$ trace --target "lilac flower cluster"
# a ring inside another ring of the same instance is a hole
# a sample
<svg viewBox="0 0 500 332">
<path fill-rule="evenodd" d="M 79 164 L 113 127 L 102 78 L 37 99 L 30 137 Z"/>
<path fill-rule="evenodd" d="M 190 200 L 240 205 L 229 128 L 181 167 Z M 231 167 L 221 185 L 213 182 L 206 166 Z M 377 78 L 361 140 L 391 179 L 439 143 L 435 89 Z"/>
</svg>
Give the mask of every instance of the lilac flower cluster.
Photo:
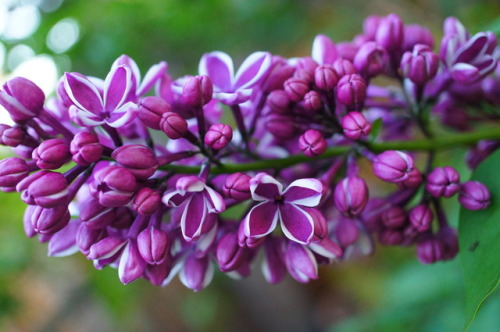
<svg viewBox="0 0 500 332">
<path fill-rule="evenodd" d="M 461 205 L 470 210 L 485 209 L 491 201 L 487 186 L 475 181 L 464 182 L 453 166 L 435 167 L 434 162 L 440 135 L 445 131 L 464 131 L 491 117 L 484 107 L 499 105 L 500 83 L 499 50 L 495 36 L 489 31 L 471 35 L 455 17 L 446 19 L 439 53 L 434 53 L 434 39 L 427 27 L 404 24 L 396 14 L 383 17 L 372 16 L 365 19 L 363 32 L 351 41 L 336 44 L 322 34 L 314 39 L 311 56 L 287 59 L 265 52 L 252 53 L 235 72 L 232 58 L 224 52 L 207 53 L 200 59 L 198 76 L 170 77 L 165 61 L 152 66 L 142 79 L 137 64 L 127 56 L 119 56 L 104 79 L 66 72 L 58 84 L 56 95 L 46 100 L 42 90 L 25 78 L 13 78 L 0 89 L 0 103 L 9 113 L 16 125 L 0 125 L 0 143 L 11 147 L 18 156 L 0 160 L 0 187 L 4 192 L 17 191 L 28 206 L 23 220 L 26 234 L 48 244 L 49 256 L 64 256 L 80 251 L 99 269 L 109 265 L 118 269 L 119 279 L 126 284 L 143 277 L 155 285 L 167 285 L 177 274 L 184 285 L 198 292 L 209 284 L 216 268 L 234 278 L 246 277 L 259 264 L 268 283 L 278 283 L 288 274 L 301 283 L 318 278 L 318 265 L 344 260 L 354 255 L 372 253 L 375 242 L 392 246 L 416 246 L 417 256 L 424 264 L 454 258 L 458 250 L 457 232 L 449 225 L 441 200 L 457 195 Z M 469 153 L 468 164 L 473 168 L 500 146 L 498 134 L 464 143 L 477 144 Z M 370 161 L 375 175 L 391 190 L 379 197 L 372 196 L 365 180 L 372 172 L 358 163 L 362 159 Z M 377 78 L 382 76 L 389 85 L 379 86 Z"/>
</svg>

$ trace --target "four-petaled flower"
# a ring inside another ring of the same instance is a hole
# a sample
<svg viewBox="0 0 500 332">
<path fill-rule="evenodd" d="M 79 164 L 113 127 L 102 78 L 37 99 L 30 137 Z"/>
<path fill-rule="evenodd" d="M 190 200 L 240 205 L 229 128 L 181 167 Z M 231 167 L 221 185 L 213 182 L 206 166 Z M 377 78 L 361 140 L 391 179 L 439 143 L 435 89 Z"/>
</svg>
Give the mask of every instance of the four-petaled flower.
<svg viewBox="0 0 500 332">
<path fill-rule="evenodd" d="M 162 200 L 164 204 L 170 207 L 180 207 L 172 214 L 172 221 L 180 223 L 181 228 L 184 239 L 189 242 L 195 240 L 212 229 L 217 219 L 217 213 L 222 213 L 225 209 L 225 203 L 221 195 L 211 188 L 207 186 L 203 180 L 195 176 L 183 176 L 176 181 L 176 190 L 165 194 Z"/>
<path fill-rule="evenodd" d="M 250 188 L 253 200 L 262 202 L 251 209 L 244 220 L 244 231 L 246 236 L 256 238 L 264 237 L 275 229 L 279 220 L 283 233 L 291 240 L 303 244 L 308 244 L 313 240 L 314 232 L 314 217 L 308 212 L 307 207 L 314 207 L 318 205 L 321 199 L 323 187 L 320 181 L 312 178 L 300 179 L 293 182 L 283 192 L 283 185 L 270 175 L 263 173 L 258 173 L 250 182 Z"/>
</svg>

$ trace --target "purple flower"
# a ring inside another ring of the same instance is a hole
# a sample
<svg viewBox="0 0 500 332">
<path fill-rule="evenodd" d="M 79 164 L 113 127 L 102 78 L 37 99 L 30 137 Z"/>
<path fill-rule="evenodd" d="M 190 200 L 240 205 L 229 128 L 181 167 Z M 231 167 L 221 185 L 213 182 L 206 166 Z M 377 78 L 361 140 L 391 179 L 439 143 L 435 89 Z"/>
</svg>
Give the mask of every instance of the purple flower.
<svg viewBox="0 0 500 332">
<path fill-rule="evenodd" d="M 133 79 L 131 68 L 124 66 L 118 66 L 113 68 L 107 76 L 104 85 L 104 89 L 101 95 L 97 86 L 86 77 L 77 73 L 66 73 L 64 79 L 64 86 L 67 94 L 73 104 L 69 109 L 72 120 L 82 127 L 93 127 L 107 124 L 113 127 L 122 127 L 134 120 L 138 113 L 139 107 L 131 100 L 135 99 L 135 83 Z"/>
<path fill-rule="evenodd" d="M 336 47 L 332 40 L 328 37 L 324 35 L 320 34 L 315 37 L 312 48 L 312 59 L 316 61 L 320 65 L 328 64 L 332 64 L 338 57 Z"/>
<path fill-rule="evenodd" d="M 218 213 L 225 211 L 225 203 L 221 195 L 211 188 L 207 186 L 203 180 L 195 176 L 185 176 L 178 179 L 176 185 L 176 190 L 165 194 L 162 200 L 164 204 L 170 207 L 178 207 L 179 210 L 175 218 L 179 221 L 184 239 L 188 242 L 199 239 L 200 236 L 211 230 L 216 220 Z"/>
<path fill-rule="evenodd" d="M 320 181 L 313 179 L 300 179 L 293 182 L 283 192 L 283 186 L 273 177 L 265 173 L 258 173 L 250 182 L 250 188 L 253 200 L 262 202 L 252 208 L 243 221 L 245 235 L 250 238 L 261 238 L 272 232 L 280 221 L 281 228 L 287 238 L 298 243 L 307 244 L 311 242 L 315 233 L 314 226 L 314 217 L 304 208 L 317 206 L 321 199 L 323 187 Z"/>
<path fill-rule="evenodd" d="M 347 137 L 355 140 L 360 138 L 365 137 L 370 134 L 372 127 L 371 123 L 367 121 L 363 114 L 360 112 L 354 111 L 350 112 L 342 118 L 341 124 L 345 135 Z"/>
<path fill-rule="evenodd" d="M 204 75 L 189 77 L 184 84 L 182 94 L 182 99 L 185 104 L 190 107 L 201 107 L 205 105 L 212 100 L 213 90 L 213 86 L 209 76 Z"/>
<path fill-rule="evenodd" d="M 111 166 L 107 166 L 97 171 L 94 175 L 95 180 L 92 184 L 92 187 L 94 194 L 98 199 L 100 204 L 107 207 L 117 207 L 126 205 L 129 202 L 133 195 L 137 185 L 136 180 L 133 174 L 123 167 L 112 165 Z"/>
<path fill-rule="evenodd" d="M 163 114 L 172 111 L 171 105 L 161 98 L 153 96 L 148 96 L 141 100 L 139 107 L 139 119 L 147 126 L 151 128 L 156 130 L 160 130 L 160 123 Z"/>
<path fill-rule="evenodd" d="M 182 265 L 181 269 L 179 273 L 179 278 L 182 284 L 196 292 L 201 290 L 208 286 L 213 278 L 214 272 L 214 267 L 207 256 L 199 258 L 195 255 L 191 253 L 185 260 Z"/>
<path fill-rule="evenodd" d="M 159 123 L 159 128 L 171 139 L 178 139 L 184 136 L 188 131 L 188 125 L 185 119 L 178 114 L 173 112 L 166 112 L 162 114 L 161 119 Z"/>
<path fill-rule="evenodd" d="M 449 198 L 456 194 L 460 189 L 460 175 L 454 168 L 449 166 L 439 167 L 435 168 L 432 172 L 428 174 L 427 179 L 426 189 L 432 196 L 437 197 L 444 197 Z"/>
<path fill-rule="evenodd" d="M 68 184 L 65 178 L 62 174 L 50 171 L 42 170 L 27 177 L 17 184 L 16 190 L 22 193 L 21 197 L 24 202 L 31 205 L 38 205 L 47 208 L 52 208 L 62 204 L 62 205 L 66 205 L 68 200 Z"/>
<path fill-rule="evenodd" d="M 229 232 L 225 234 L 218 242 L 216 251 L 216 255 L 217 261 L 222 272 L 227 272 L 235 270 L 245 263 L 248 255 L 249 249 L 244 247 L 240 247 L 238 243 L 238 234 Z"/>
<path fill-rule="evenodd" d="M 366 92 L 366 83 L 362 77 L 357 74 L 350 74 L 342 77 L 338 83 L 337 88 L 337 97 L 340 102 L 341 103 L 347 106 L 351 109 L 356 109 L 360 107 L 365 100 Z"/>
<path fill-rule="evenodd" d="M 148 187 L 143 187 L 145 188 L 140 189 L 134 197 L 132 205 L 133 208 L 138 214 L 146 216 L 152 215 L 154 213 L 160 208 L 161 202 L 161 198 L 158 192 Z"/>
<path fill-rule="evenodd" d="M 315 85 L 318 89 L 327 91 L 333 89 L 337 84 L 339 79 L 339 75 L 336 71 L 332 65 L 327 64 L 321 65 L 316 68 L 314 74 L 314 81 Z"/>
<path fill-rule="evenodd" d="M 134 175 L 139 180 L 146 180 L 154 174 L 158 166 L 158 163 L 154 152 L 146 146 L 139 144 L 132 144 L 128 145 L 124 145 L 113 151 L 111 157 L 115 159 L 119 165 L 124 167 Z"/>
<path fill-rule="evenodd" d="M 459 200 L 460 204 L 464 207 L 470 210 L 478 210 L 487 208 L 490 204 L 491 195 L 487 187 L 483 184 L 477 181 L 468 181 L 462 185 L 460 189 Z"/>
<path fill-rule="evenodd" d="M 284 89 L 289 99 L 295 102 L 298 102 L 302 100 L 308 91 L 310 91 L 309 83 L 303 79 L 302 78 L 292 77 L 285 81 L 284 85 Z"/>
<path fill-rule="evenodd" d="M 68 144 L 62 139 L 50 139 L 41 143 L 33 152 L 33 159 L 35 160 L 38 167 L 44 169 L 58 169 L 68 161 L 70 154 L 70 150 Z"/>
<path fill-rule="evenodd" d="M 0 161 L 0 189 L 5 192 L 10 191 L 14 191 L 18 183 L 29 175 L 29 167 L 24 159 L 19 158 L 15 157 L 10 157 Z"/>
<path fill-rule="evenodd" d="M 221 124 L 213 124 L 209 129 L 206 134 L 204 138 L 204 143 L 216 150 L 222 149 L 228 145 L 232 141 L 233 133 L 232 129 L 229 125 Z"/>
<path fill-rule="evenodd" d="M 230 56 L 223 52 L 218 51 L 204 54 L 199 64 L 199 74 L 209 76 L 213 84 L 214 92 L 214 97 L 223 103 L 229 105 L 241 104 L 249 99 L 253 91 L 253 87 L 264 79 L 271 69 L 272 61 L 272 55 L 266 52 L 255 52 L 248 56 L 243 62 L 235 75 L 234 74 L 233 62 Z"/>
<path fill-rule="evenodd" d="M 9 113 L 12 119 L 16 122 L 22 123 L 35 117 L 42 111 L 44 100 L 45 102 L 45 95 L 41 89 L 33 82 L 23 77 L 17 77 L 11 80 L 10 80 L 3 85 L 3 91 L 0 91 L 0 103 Z"/>
<path fill-rule="evenodd" d="M 321 133 L 317 130 L 313 129 L 308 129 L 304 134 L 300 136 L 298 144 L 298 148 L 308 157 L 315 157 L 320 155 L 325 152 L 327 147 L 327 143 L 325 139 Z"/>
<path fill-rule="evenodd" d="M 251 177 L 243 173 L 238 172 L 230 175 L 226 178 L 225 183 L 223 187 L 223 192 L 226 197 L 231 198 L 238 201 L 243 201 L 249 199 L 251 196 L 250 187 L 250 183 Z"/>
<path fill-rule="evenodd" d="M 167 259 L 169 250 L 169 245 L 168 236 L 166 232 L 160 229 L 153 227 L 148 227 L 141 232 L 137 237 L 137 244 L 139 253 L 146 263 L 154 265 L 158 265 L 162 263 Z"/>
<path fill-rule="evenodd" d="M 373 77 L 383 72 L 388 62 L 388 57 L 387 53 L 383 47 L 374 42 L 367 42 L 362 45 L 359 49 L 354 58 L 353 63 L 355 69 L 365 77 Z"/>
<path fill-rule="evenodd" d="M 123 284 L 127 284 L 141 277 L 143 274 L 147 264 L 146 263 L 140 254 L 137 245 L 136 241 L 127 241 L 125 247 L 124 247 L 119 259 L 118 271 L 119 279 Z"/>
<path fill-rule="evenodd" d="M 395 183 L 404 181 L 408 179 L 410 172 L 414 169 L 414 165 L 413 160 L 409 155 L 403 152 L 399 151 L 392 151 L 386 151 L 378 155 L 376 159 L 373 163 L 373 169 L 376 176 L 385 181 Z"/>
<path fill-rule="evenodd" d="M 417 44 L 414 47 L 412 52 L 405 52 L 402 57 L 400 66 L 403 77 L 409 78 L 414 83 L 418 85 L 422 85 L 429 81 L 436 75 L 439 65 L 439 57 L 436 53 L 432 52 L 432 49 L 426 45 Z"/>
<path fill-rule="evenodd" d="M 356 176 L 350 176 L 345 178 L 336 185 L 334 195 L 334 202 L 339 211 L 350 216 L 357 216 L 363 211 L 368 201 L 368 188 L 365 181 L 361 178 Z"/>
<path fill-rule="evenodd" d="M 63 228 L 51 236 L 48 247 L 48 256 L 55 257 L 63 257 L 71 255 L 79 251 L 79 249 L 76 243 L 76 234 L 81 223 L 74 221 L 70 222 Z"/>
<path fill-rule="evenodd" d="M 318 265 L 315 257 L 312 251 L 307 247 L 291 241 L 288 241 L 285 251 L 284 255 L 284 259 L 286 267 L 291 276 L 296 280 L 302 283 L 308 282 L 312 279 L 318 279 Z"/>
<path fill-rule="evenodd" d="M 70 151 L 74 162 L 80 165 L 87 166 L 93 163 L 98 161 L 102 156 L 104 149 L 104 145 L 100 144 L 99 139 L 97 135 L 91 132 L 78 132 L 74 137 L 70 145 Z"/>
</svg>

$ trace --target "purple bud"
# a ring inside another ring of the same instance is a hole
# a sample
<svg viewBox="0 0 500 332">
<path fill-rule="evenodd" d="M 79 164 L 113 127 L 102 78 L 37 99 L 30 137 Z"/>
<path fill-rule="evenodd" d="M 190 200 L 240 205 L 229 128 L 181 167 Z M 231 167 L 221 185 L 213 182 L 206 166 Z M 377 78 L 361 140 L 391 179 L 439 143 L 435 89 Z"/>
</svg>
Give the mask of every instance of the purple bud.
<svg viewBox="0 0 500 332">
<path fill-rule="evenodd" d="M 188 125 L 185 119 L 176 113 L 172 112 L 165 112 L 162 116 L 160 123 L 160 129 L 171 139 L 178 139 L 184 136 L 188 129 Z"/>
<path fill-rule="evenodd" d="M 35 161 L 37 166 L 42 169 L 57 169 L 64 165 L 68 159 L 70 155 L 70 151 L 68 146 L 66 142 L 62 139 L 50 139 L 41 143 L 33 152 L 32 156 Z"/>
<path fill-rule="evenodd" d="M 70 145 L 70 152 L 71 152 L 73 161 L 78 164 L 84 166 L 88 166 L 97 161 L 101 159 L 104 149 L 104 145 L 100 144 L 97 135 L 91 132 L 78 132 L 74 137 Z"/>
<path fill-rule="evenodd" d="M 17 127 L 11 127 L 7 125 L 1 124 L 0 125 L 0 143 L 11 147 L 15 147 L 21 144 L 22 144 L 26 137 L 25 133 L 21 128 Z"/>
<path fill-rule="evenodd" d="M 160 130 L 160 122 L 164 113 L 171 112 L 171 108 L 170 104 L 163 99 L 158 97 L 152 96 L 148 96 L 141 100 L 139 107 L 139 117 L 142 122 L 147 126 L 151 128 L 156 130 Z"/>
<path fill-rule="evenodd" d="M 113 236 L 109 236 L 102 239 L 96 242 L 90 247 L 89 252 L 87 256 L 88 259 L 97 260 L 106 259 L 111 257 L 118 253 L 128 242 L 120 237 Z"/>
<path fill-rule="evenodd" d="M 296 135 L 297 127 L 294 120 L 291 116 L 276 114 L 277 113 L 270 113 L 266 118 L 265 124 L 267 130 L 277 138 L 284 139 L 291 139 Z"/>
<path fill-rule="evenodd" d="M 264 80 L 262 84 L 262 90 L 266 92 L 271 92 L 282 88 L 285 81 L 293 75 L 295 68 L 287 63 L 284 59 L 278 56 L 272 56 L 272 66 L 270 72 Z"/>
<path fill-rule="evenodd" d="M 339 76 L 332 65 L 328 64 L 323 65 L 319 66 L 315 69 L 314 76 L 314 81 L 315 85 L 318 89 L 326 91 L 331 90 L 336 87 L 339 79 Z"/>
<path fill-rule="evenodd" d="M 126 229 L 130 228 L 130 227 L 134 221 L 134 216 L 132 213 L 131 209 L 127 208 L 129 207 L 119 207 L 115 209 L 115 217 L 111 225 L 113 227 L 117 229 Z"/>
<path fill-rule="evenodd" d="M 205 105 L 211 101 L 213 92 L 213 86 L 210 77 L 205 75 L 189 77 L 184 84 L 182 94 L 182 101 L 189 107 L 201 107 Z"/>
<path fill-rule="evenodd" d="M 487 187 L 483 184 L 477 181 L 469 181 L 461 185 L 459 196 L 459 201 L 462 206 L 470 210 L 478 210 L 487 208 L 490 204 L 490 200 L 491 196 L 490 192 Z"/>
<path fill-rule="evenodd" d="M 83 204 L 80 208 L 80 220 L 90 229 L 97 229 L 105 227 L 111 224 L 115 220 L 116 216 L 116 210 L 113 208 L 106 207 L 100 204 L 97 198 L 91 198 Z"/>
<path fill-rule="evenodd" d="M 442 260 L 443 250 L 442 245 L 440 241 L 433 237 L 429 237 L 420 241 L 417 246 L 417 256 L 421 263 L 426 264 L 431 264 L 437 261 Z"/>
<path fill-rule="evenodd" d="M 435 53 L 426 45 L 416 44 L 412 52 L 405 52 L 402 57 L 400 67 L 403 77 L 409 78 L 414 83 L 418 85 L 423 85 L 436 76 L 439 65 L 439 56 Z"/>
<path fill-rule="evenodd" d="M 442 260 L 449 260 L 455 258 L 459 250 L 458 236 L 456 230 L 450 227 L 441 228 L 435 238 L 441 243 L 442 253 Z"/>
<path fill-rule="evenodd" d="M 427 180 L 426 189 L 432 196 L 437 197 L 444 197 L 449 198 L 456 194 L 460 189 L 460 175 L 454 168 L 449 166 L 443 167 L 437 167 L 427 176 Z"/>
<path fill-rule="evenodd" d="M 420 25 L 414 24 L 409 25 L 405 25 L 404 30 L 404 39 L 403 44 L 402 51 L 412 51 L 415 45 L 420 44 L 427 45 L 430 49 L 434 49 L 434 40 L 432 34 L 430 30 Z"/>
<path fill-rule="evenodd" d="M 90 248 L 93 244 L 98 242 L 105 237 L 106 233 L 105 229 L 93 229 L 88 227 L 85 223 L 81 223 L 76 234 L 76 243 L 80 250 L 84 255 L 88 255 L 90 251 Z"/>
<path fill-rule="evenodd" d="M 409 175 L 408 179 L 405 180 L 398 183 L 399 188 L 406 189 L 415 189 L 419 187 L 423 180 L 422 174 L 421 173 L 418 169 L 414 168 L 414 169 L 410 171 L 408 175 Z"/>
<path fill-rule="evenodd" d="M 168 236 L 166 232 L 160 229 L 153 227 L 149 227 L 140 232 L 137 238 L 137 244 L 139 252 L 142 257 L 146 263 L 154 265 L 158 265 L 162 263 L 167 259 L 169 251 L 169 245 Z"/>
<path fill-rule="evenodd" d="M 426 205 L 418 205 L 410 210 L 409 215 L 409 219 L 412 226 L 419 232 L 424 232 L 430 229 L 432 221 L 434 217 L 431 209 Z"/>
<path fill-rule="evenodd" d="M 153 214 L 160 208 L 161 204 L 161 198 L 160 194 L 156 191 L 148 187 L 144 187 L 136 194 L 133 200 L 132 207 L 137 213 L 144 216 L 148 216 Z"/>
<path fill-rule="evenodd" d="M 304 207 L 305 211 L 310 214 L 311 218 L 312 216 L 314 227 L 313 225 L 314 231 L 312 241 L 317 243 L 322 241 L 324 238 L 328 236 L 328 227 L 326 219 L 324 216 L 318 209 L 314 208 Z"/>
<path fill-rule="evenodd" d="M 263 243 L 266 239 L 266 237 L 254 238 L 256 237 L 247 237 L 245 234 L 245 229 L 244 224 L 242 221 L 238 229 L 238 243 L 240 247 L 244 247 L 253 248 L 257 247 Z"/>
<path fill-rule="evenodd" d="M 366 17 L 363 22 L 363 32 L 367 39 L 372 41 L 375 40 L 378 28 L 380 24 L 383 19 L 384 18 L 379 16 L 373 15 L 369 15 L 371 16 Z"/>
<path fill-rule="evenodd" d="M 391 229 L 396 229 L 400 228 L 405 225 L 407 218 L 406 211 L 402 208 L 397 206 L 393 206 L 383 211 L 385 212 L 382 213 L 381 219 L 384 226 Z"/>
<path fill-rule="evenodd" d="M 363 178 L 354 176 L 350 176 L 345 178 L 336 185 L 334 193 L 334 201 L 335 205 L 339 211 L 349 216 L 359 216 L 367 204 L 369 194 L 368 192 L 368 188 Z"/>
<path fill-rule="evenodd" d="M 345 105 L 352 109 L 360 108 L 364 101 L 366 94 L 366 82 L 357 74 L 353 74 L 351 75 L 346 75 L 341 78 L 337 86 L 337 97 L 340 102 Z"/>
<path fill-rule="evenodd" d="M 51 236 L 48 247 L 48 256 L 53 257 L 63 257 L 71 255 L 78 252 L 78 248 L 76 244 L 76 234 L 79 226 L 79 222 L 70 222 L 62 229 Z"/>
<path fill-rule="evenodd" d="M 404 236 L 402 231 L 393 229 L 384 229 L 378 234 L 380 243 L 384 245 L 393 246 L 395 246 L 401 244 L 404 240 Z"/>
<path fill-rule="evenodd" d="M 315 112 L 321 109 L 322 107 L 322 103 L 320 94 L 316 91 L 312 90 L 308 92 L 307 92 L 302 101 L 301 102 L 302 107 L 307 111 L 310 112 Z"/>
<path fill-rule="evenodd" d="M 388 57 L 386 52 L 384 48 L 374 42 L 367 42 L 362 45 L 356 54 L 353 61 L 354 68 L 365 77 L 373 77 L 383 72 L 388 61 Z"/>
<path fill-rule="evenodd" d="M 127 284 L 134 281 L 142 276 L 146 267 L 146 263 L 143 259 L 139 253 L 136 242 L 129 241 L 125 247 L 120 257 L 118 272 L 120 281 L 124 284 Z"/>
<path fill-rule="evenodd" d="M 322 133 L 317 130 L 313 129 L 308 129 L 305 133 L 301 135 L 298 142 L 298 146 L 301 151 L 308 157 L 315 157 L 320 155 L 325 152 L 327 147 L 327 143 L 322 134 Z"/>
<path fill-rule="evenodd" d="M 216 150 L 219 150 L 227 146 L 230 142 L 232 140 L 233 134 L 232 128 L 228 125 L 222 124 L 212 124 L 205 136 L 204 139 L 205 144 L 211 147 Z"/>
<path fill-rule="evenodd" d="M 10 191 L 14 191 L 18 183 L 29 175 L 29 168 L 25 160 L 20 158 L 15 157 L 12 157 L 0 160 L 0 189 L 6 192 Z"/>
<path fill-rule="evenodd" d="M 399 50 L 403 44 L 404 38 L 404 25 L 401 19 L 398 15 L 394 14 L 390 14 L 383 18 L 380 23 L 377 29 L 377 32 L 375 37 L 375 41 L 383 47 L 390 52 Z"/>
<path fill-rule="evenodd" d="M 356 74 L 356 71 L 351 61 L 344 59 L 338 59 L 333 63 L 333 67 L 337 74 L 339 79 L 343 77 L 344 76 L 349 75 Z"/>
<path fill-rule="evenodd" d="M 103 168 L 97 171 L 94 176 L 95 180 L 95 192 L 100 204 L 106 207 L 117 207 L 126 205 L 130 200 L 133 195 L 136 188 L 136 181 L 134 175 L 124 168 L 119 166 L 112 165 Z"/>
<path fill-rule="evenodd" d="M 345 136 L 351 139 L 355 140 L 360 138 L 365 137 L 370 134 L 372 128 L 371 123 L 367 121 L 363 114 L 360 112 L 354 111 L 350 112 L 342 118 L 341 124 L 344 131 Z"/>
<path fill-rule="evenodd" d="M 291 276 L 296 280 L 302 283 L 306 283 L 312 279 L 317 279 L 318 275 L 318 268 L 316 259 L 310 249 L 305 246 L 296 243 L 292 241 L 289 241 L 286 248 L 284 255 L 285 264 Z"/>
<path fill-rule="evenodd" d="M 40 206 L 35 207 L 32 211 L 31 218 L 31 223 L 33 227 L 34 231 L 40 234 L 53 234 L 65 227 L 68 223 L 70 219 L 70 214 L 68 209 L 66 205 L 61 205 L 51 208 L 44 208 Z"/>
<path fill-rule="evenodd" d="M 213 264 L 209 261 L 208 257 L 197 258 L 194 254 L 187 257 L 187 258 L 179 274 L 179 277 L 182 283 L 187 287 L 197 292 L 205 288 L 211 281 L 213 277 L 214 271 Z"/>
<path fill-rule="evenodd" d="M 34 205 L 28 205 L 25 210 L 23 218 L 23 226 L 25 233 L 29 238 L 33 237 L 37 235 L 37 232 L 34 230 L 33 225 L 31 221 L 31 218 L 35 209 L 38 207 Z"/>
<path fill-rule="evenodd" d="M 287 94 L 284 90 L 273 90 L 268 96 L 266 100 L 266 103 L 268 107 L 269 107 L 271 112 L 276 113 L 283 114 L 288 113 L 290 105 L 290 100 Z"/>
<path fill-rule="evenodd" d="M 355 243 L 359 236 L 359 231 L 354 222 L 348 219 L 342 218 L 335 226 L 335 237 L 342 248 L 345 248 L 354 243 Z"/>
<path fill-rule="evenodd" d="M 226 197 L 231 198 L 237 201 L 243 201 L 248 199 L 251 197 L 250 186 L 250 181 L 251 177 L 246 174 L 238 172 L 230 175 L 227 177 L 225 183 L 223 187 L 223 192 Z"/>
<path fill-rule="evenodd" d="M 310 90 L 309 85 L 307 82 L 301 79 L 294 77 L 291 78 L 285 81 L 284 85 L 284 89 L 289 99 L 295 102 L 300 102 L 298 101 L 302 100 L 306 93 Z"/>
<path fill-rule="evenodd" d="M 232 271 L 238 269 L 246 261 L 248 254 L 248 248 L 243 248 L 238 245 L 238 237 L 236 233 L 226 233 L 219 241 L 217 246 L 216 253 L 217 262 L 221 271 L 226 272 Z"/>
<path fill-rule="evenodd" d="M 158 166 L 157 160 L 152 150 L 145 146 L 138 144 L 133 144 L 129 145 L 123 145 L 114 151 L 111 156 L 113 158 L 122 166 L 132 173 L 138 180 L 146 180 L 154 174 Z"/>
<path fill-rule="evenodd" d="M 46 208 L 51 208 L 60 205 L 66 205 L 68 198 L 68 185 L 66 179 L 62 174 L 44 170 L 42 170 L 27 177 L 17 184 L 16 190 L 22 193 L 21 197 L 24 202 L 31 205 L 39 205 Z"/>
<path fill-rule="evenodd" d="M 6 82 L 3 87 L 4 91 L 0 91 L 0 105 L 4 106 L 14 121 L 22 123 L 35 117 L 39 114 L 43 107 L 45 96 L 42 90 L 33 82 L 23 77 L 17 77 Z"/>
<path fill-rule="evenodd" d="M 405 153 L 400 151 L 390 150 L 379 154 L 373 163 L 373 167 L 375 175 L 381 179 L 385 181 L 395 183 L 405 181 L 409 178 L 409 173 L 414 169 L 414 165 L 412 157 Z"/>
</svg>

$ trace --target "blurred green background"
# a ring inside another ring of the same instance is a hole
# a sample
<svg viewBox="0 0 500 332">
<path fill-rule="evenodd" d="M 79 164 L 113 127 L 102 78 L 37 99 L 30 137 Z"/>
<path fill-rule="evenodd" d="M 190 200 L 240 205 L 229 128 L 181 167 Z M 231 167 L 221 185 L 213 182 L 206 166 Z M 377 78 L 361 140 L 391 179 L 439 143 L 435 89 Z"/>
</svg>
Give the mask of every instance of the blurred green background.
<svg viewBox="0 0 500 332">
<path fill-rule="evenodd" d="M 166 288 L 156 288 L 143 281 L 124 286 L 119 282 L 116 270 L 96 271 L 81 254 L 66 258 L 46 258 L 46 245 L 26 238 L 22 228 L 23 205 L 17 194 L 0 193 L 0 331 L 346 331 L 461 331 L 463 324 L 463 283 L 458 260 L 429 266 L 418 264 L 413 249 L 381 248 L 374 256 L 320 269 L 320 279 L 307 285 L 301 285 L 289 279 L 277 286 L 266 285 L 257 268 L 252 278 L 238 282 L 218 273 L 211 287 L 197 294 L 187 290 L 176 280 Z M 406 22 L 426 25 L 439 37 L 444 18 L 455 15 L 473 32 L 488 29 L 500 32 L 499 1 L 445 0 L 348 1 L 214 0 L 209 1 L 137 0 L 0 0 L 0 82 L 15 74 L 38 74 L 36 80 L 49 94 L 57 79 L 64 71 L 77 71 L 89 75 L 104 77 L 113 61 L 121 54 L 127 54 L 136 60 L 143 73 L 153 64 L 166 59 L 173 76 L 196 73 L 199 59 L 203 53 L 218 49 L 230 53 L 237 64 L 253 51 L 264 50 L 287 57 L 308 55 L 315 35 L 322 32 L 336 41 L 348 40 L 361 31 L 362 21 L 369 14 L 385 15 L 392 12 L 398 13 Z M 470 331 L 499 331 L 500 299 L 498 293 L 488 299 Z M 0 149 L 1 158 L 11 153 L 6 149 Z"/>
</svg>

